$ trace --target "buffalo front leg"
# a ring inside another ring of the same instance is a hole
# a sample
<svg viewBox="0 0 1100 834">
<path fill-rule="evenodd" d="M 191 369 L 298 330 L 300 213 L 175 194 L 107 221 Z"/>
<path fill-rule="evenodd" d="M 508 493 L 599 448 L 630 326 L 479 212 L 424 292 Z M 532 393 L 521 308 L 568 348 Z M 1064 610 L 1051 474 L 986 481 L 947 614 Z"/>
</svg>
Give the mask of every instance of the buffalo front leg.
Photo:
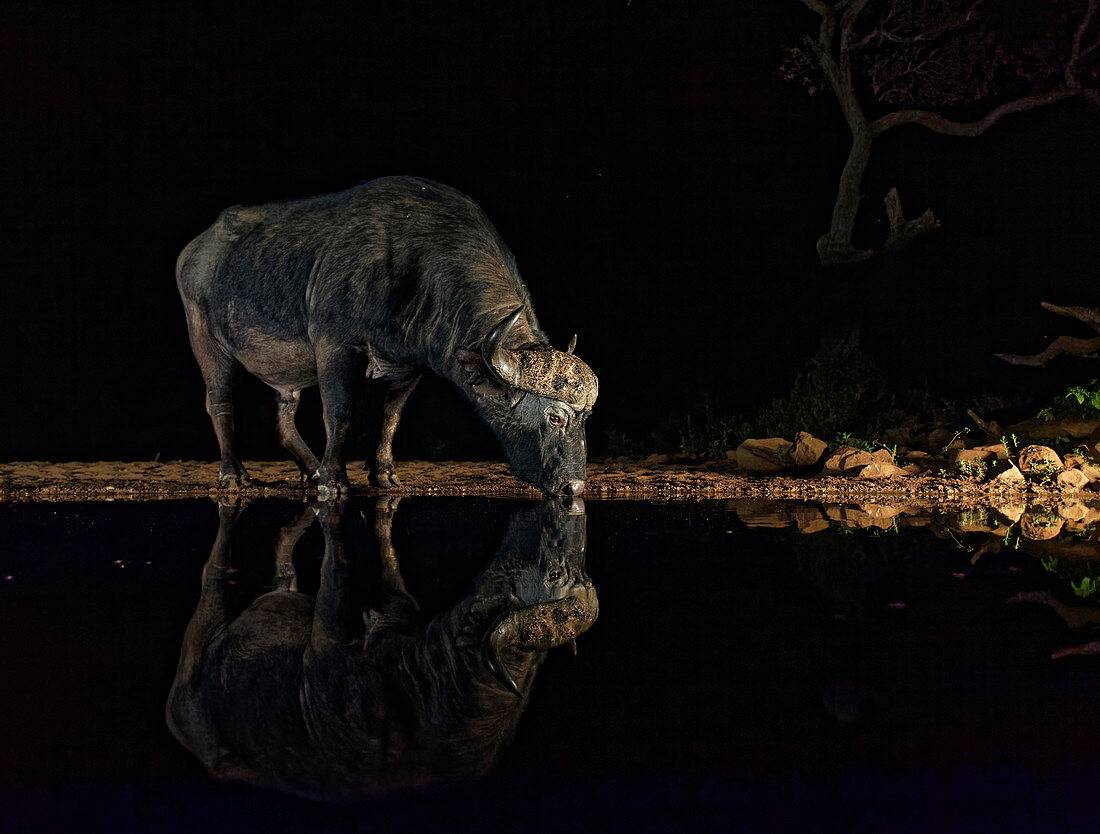
<svg viewBox="0 0 1100 834">
<path fill-rule="evenodd" d="M 350 492 L 344 455 L 344 444 L 352 413 L 354 387 L 360 370 L 361 362 L 360 355 L 353 349 L 348 347 L 320 345 L 317 349 L 319 387 L 322 401 L 326 440 L 326 451 L 318 469 L 319 479 L 318 496 L 325 500 Z"/>
<path fill-rule="evenodd" d="M 397 488 L 401 485 L 394 468 L 392 444 L 402 411 L 410 395 L 420 379 L 419 375 L 408 380 L 392 382 L 387 389 L 383 403 L 380 439 L 369 475 L 371 485 L 382 489 Z"/>
<path fill-rule="evenodd" d="M 300 398 L 300 390 L 280 390 L 277 399 L 277 431 L 280 442 L 292 455 L 300 469 L 303 481 L 314 481 L 318 479 L 319 462 L 297 431 L 295 417 Z"/>
</svg>

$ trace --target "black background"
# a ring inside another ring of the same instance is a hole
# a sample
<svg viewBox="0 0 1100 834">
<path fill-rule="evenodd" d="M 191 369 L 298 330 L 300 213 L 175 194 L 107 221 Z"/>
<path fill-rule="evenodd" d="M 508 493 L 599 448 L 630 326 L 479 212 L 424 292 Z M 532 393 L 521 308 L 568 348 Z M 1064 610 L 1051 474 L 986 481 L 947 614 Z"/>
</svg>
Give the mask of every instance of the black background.
<svg viewBox="0 0 1100 834">
<path fill-rule="evenodd" d="M 1038 301 L 1098 305 L 1100 114 L 1077 101 L 1005 119 L 979 139 L 953 139 L 905 128 L 878 141 L 862 188 L 867 197 L 860 235 L 880 235 L 881 197 L 895 184 L 911 217 L 932 206 L 944 227 L 900 256 L 841 271 L 818 267 L 812 244 L 826 227 L 848 138 L 834 101 L 825 92 L 812 98 L 778 76 L 782 50 L 818 20 L 798 2 L 543 2 L 292 4 L 6 3 L 0 6 L 0 216 L 3 235 L 0 322 L 6 407 L 0 411 L 0 459 L 215 458 L 216 450 L 173 279 L 174 257 L 224 206 L 311 195 L 395 172 L 422 175 L 456 186 L 481 203 L 515 253 L 545 329 L 560 347 L 577 331 L 580 353 L 600 375 L 601 395 L 590 429 L 595 452 L 611 428 L 639 436 L 711 400 L 720 411 L 745 413 L 788 388 L 795 371 L 827 333 L 859 326 L 863 347 L 890 378 L 953 397 L 1032 392 L 1039 401 L 1064 383 L 1097 375 L 1089 361 L 1069 358 L 1044 371 L 1004 366 L 991 353 L 1039 351 L 1049 336 L 1080 329 L 1038 308 Z M 398 457 L 498 454 L 459 395 L 436 381 L 413 396 L 397 444 Z M 283 457 L 271 429 L 274 407 L 262 385 L 244 384 L 238 414 L 245 456 Z M 316 443 L 319 419 L 315 395 L 299 417 Z"/>
</svg>

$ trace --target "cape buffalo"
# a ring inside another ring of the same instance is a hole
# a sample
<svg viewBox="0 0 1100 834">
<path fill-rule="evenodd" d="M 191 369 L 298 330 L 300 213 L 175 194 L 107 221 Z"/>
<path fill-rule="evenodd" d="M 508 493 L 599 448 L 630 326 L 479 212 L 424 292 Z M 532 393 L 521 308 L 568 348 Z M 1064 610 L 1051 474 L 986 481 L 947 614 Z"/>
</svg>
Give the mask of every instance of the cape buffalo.
<svg viewBox="0 0 1100 834">
<path fill-rule="evenodd" d="M 510 741 L 540 665 L 550 647 L 568 642 L 588 628 L 598 616 L 598 599 L 584 570 L 585 518 L 579 499 L 567 507 L 557 502 L 514 511 L 499 551 L 461 602 L 429 619 L 402 582 L 389 531 L 395 499 L 380 499 L 375 521 L 381 552 L 381 593 L 360 586 L 356 552 L 346 552 L 340 503 L 328 502 L 319 507 L 326 546 L 317 597 L 297 592 L 291 558 L 295 542 L 313 521 L 314 508 L 283 530 L 277 548 L 276 589 L 255 599 L 241 612 L 236 596 L 233 544 L 236 508 L 221 506 L 219 532 L 204 569 L 199 603 L 187 629 L 165 716 L 171 731 L 219 780 L 244 782 L 316 799 L 344 802 L 400 788 L 482 775 L 490 769 Z"/>
<path fill-rule="evenodd" d="M 498 438 L 515 475 L 550 494 L 578 495 L 583 489 L 586 472 L 585 422 L 598 395 L 597 377 L 573 352 L 576 337 L 565 352 L 553 349 L 539 325 L 513 257 L 484 213 L 472 200 L 452 188 L 419 178 L 395 177 L 375 180 L 334 194 L 280 203 L 227 209 L 180 253 L 176 273 L 192 346 L 206 385 L 206 404 L 221 450 L 220 480 L 245 481 L 249 478 L 233 447 L 232 381 L 241 366 L 276 390 L 278 399 L 277 433 L 307 479 L 319 481 L 322 496 L 348 489 L 343 445 L 351 414 L 354 384 L 362 375 L 387 381 L 380 440 L 369 470 L 373 485 L 397 487 L 391 444 L 403 406 L 425 368 L 457 384 Z M 327 443 L 320 463 L 297 432 L 294 420 L 301 390 L 319 385 Z"/>
</svg>

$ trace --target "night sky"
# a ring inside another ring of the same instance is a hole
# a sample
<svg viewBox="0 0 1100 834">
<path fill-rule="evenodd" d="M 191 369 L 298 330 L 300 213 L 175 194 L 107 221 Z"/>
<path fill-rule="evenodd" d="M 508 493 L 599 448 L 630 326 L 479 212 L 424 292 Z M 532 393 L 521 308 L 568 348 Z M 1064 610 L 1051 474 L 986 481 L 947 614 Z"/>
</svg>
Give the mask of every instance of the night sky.
<svg viewBox="0 0 1100 834">
<path fill-rule="evenodd" d="M 0 325 L 6 383 L 0 430 L 1 459 L 217 458 L 172 273 L 177 252 L 226 206 L 313 195 L 389 174 L 415 174 L 453 185 L 479 201 L 515 254 L 543 326 L 559 348 L 577 331 L 580 355 L 599 373 L 601 396 L 589 428 L 594 450 L 610 429 L 640 436 L 710 401 L 723 412 L 747 414 L 784 390 L 824 336 L 858 326 L 864 349 L 890 379 L 952 398 L 1049 391 L 1100 374 L 1094 362 L 1069 358 L 1046 370 L 1011 368 L 990 357 L 994 351 L 1035 352 L 1058 333 L 1082 334 L 1079 326 L 1038 309 L 1039 301 L 1100 306 L 1100 113 L 1077 101 L 1006 119 L 977 140 L 939 137 L 912 127 L 878 141 L 863 185 L 869 209 L 862 233 L 873 237 L 884 191 L 897 184 L 909 216 L 932 207 L 944 227 L 900 255 L 845 270 L 819 267 L 813 244 L 826 227 L 848 138 L 834 101 L 780 79 L 781 47 L 814 30 L 818 19 L 796 0 L 673 2 L 292 3 L 106 3 L 0 3 L 0 209 L 4 239 Z M 499 454 L 459 394 L 438 382 L 421 386 L 410 402 L 396 448 L 398 457 Z M 238 415 L 245 457 L 284 457 L 274 438 L 272 397 L 253 382 L 241 388 Z M 314 394 L 299 415 L 316 443 L 319 406 Z"/>
</svg>

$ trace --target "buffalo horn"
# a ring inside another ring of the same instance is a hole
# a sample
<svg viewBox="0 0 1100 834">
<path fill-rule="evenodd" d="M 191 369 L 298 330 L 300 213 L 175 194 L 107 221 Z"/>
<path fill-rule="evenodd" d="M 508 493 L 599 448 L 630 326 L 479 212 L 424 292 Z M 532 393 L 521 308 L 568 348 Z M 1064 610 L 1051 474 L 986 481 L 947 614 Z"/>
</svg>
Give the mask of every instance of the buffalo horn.
<svg viewBox="0 0 1100 834">
<path fill-rule="evenodd" d="M 578 335 L 574 334 L 566 350 L 566 354 L 573 354 L 575 350 L 577 342 L 577 336 Z"/>
<path fill-rule="evenodd" d="M 524 314 L 524 307 L 521 305 L 498 324 L 491 332 L 483 344 L 482 355 L 486 365 L 494 371 L 501 382 L 514 387 L 520 380 L 521 371 L 519 366 L 511 352 L 502 348 L 501 342 Z"/>
<path fill-rule="evenodd" d="M 491 673 L 508 689 L 518 697 L 523 697 L 518 686 L 499 657 L 498 637 L 495 632 L 487 642 L 484 653 L 485 663 Z"/>
</svg>

